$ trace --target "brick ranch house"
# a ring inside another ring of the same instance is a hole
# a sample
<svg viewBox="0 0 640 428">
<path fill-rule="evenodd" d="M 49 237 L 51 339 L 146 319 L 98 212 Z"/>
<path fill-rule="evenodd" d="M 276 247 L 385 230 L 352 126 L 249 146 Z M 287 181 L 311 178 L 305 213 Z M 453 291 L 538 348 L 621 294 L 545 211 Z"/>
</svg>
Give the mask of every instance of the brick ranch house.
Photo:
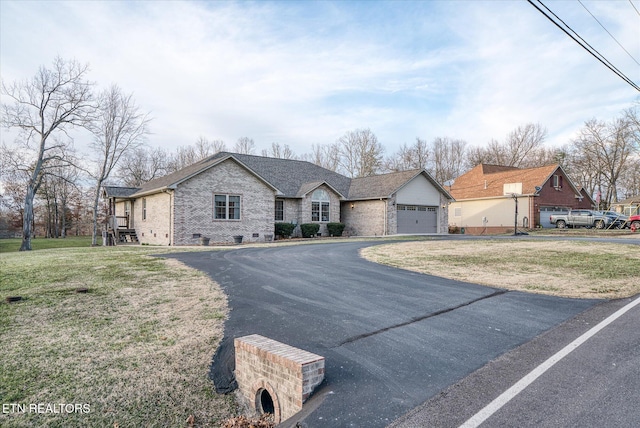
<svg viewBox="0 0 640 428">
<path fill-rule="evenodd" d="M 134 236 L 142 243 L 157 245 L 198 245 L 202 236 L 219 243 L 234 242 L 234 236 L 243 235 L 243 242 L 262 242 L 273 236 L 275 222 L 285 222 L 299 225 L 305 223 L 319 223 L 321 235 L 327 235 L 327 222 L 341 222 L 345 224 L 345 235 L 380 236 L 407 233 L 448 233 L 448 205 L 453 197 L 424 170 L 416 170 L 352 179 L 308 162 L 222 152 L 171 174 L 148 182 L 139 188 L 104 186 L 103 197 L 109 201 L 110 226 L 119 242 Z M 298 225 L 294 233 L 300 234 Z"/>
<path fill-rule="evenodd" d="M 571 181 L 560 165 L 550 165 L 542 167 L 525 169 L 494 165 L 480 164 L 456 179 L 449 188 L 449 192 L 456 199 L 450 206 L 450 225 L 466 228 L 465 233 L 479 234 L 488 233 L 501 233 L 513 231 L 515 222 L 515 202 L 511 193 L 518 194 L 518 228 L 553 227 L 549 221 L 550 215 L 565 212 L 569 209 L 590 209 L 595 203 L 584 190 L 579 190 Z"/>
</svg>

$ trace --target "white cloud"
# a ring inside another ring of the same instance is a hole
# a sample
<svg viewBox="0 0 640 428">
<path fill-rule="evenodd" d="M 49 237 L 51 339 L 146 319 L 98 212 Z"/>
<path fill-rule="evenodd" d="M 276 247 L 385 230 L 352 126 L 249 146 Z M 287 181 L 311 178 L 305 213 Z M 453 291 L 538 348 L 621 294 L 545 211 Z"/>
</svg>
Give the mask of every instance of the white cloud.
<svg viewBox="0 0 640 428">
<path fill-rule="evenodd" d="M 298 153 L 308 152 L 313 144 L 331 143 L 348 129 L 371 128 L 391 153 L 403 142 L 439 136 L 463 138 L 473 144 L 484 144 L 492 138 L 501 139 L 514 127 L 527 122 L 539 122 L 549 129 L 550 143 L 561 144 L 590 117 L 610 118 L 632 102 L 637 93 L 572 42 L 526 2 L 366 2 L 275 2 L 244 3 L 228 2 L 1 2 L 0 62 L 3 79 L 10 80 L 32 76 L 40 65 L 49 65 L 55 55 L 91 63 L 90 78 L 105 86 L 117 82 L 125 91 L 134 92 L 138 104 L 153 115 L 151 143 L 170 148 L 193 143 L 200 134 L 211 139 L 224 139 L 229 147 L 241 136 L 253 137 L 260 149 L 276 141 L 290 145 Z M 615 46 L 621 54 L 612 56 L 638 82 L 638 69 L 577 3 L 554 3 L 550 5 L 607 53 Z M 636 53 L 640 50 L 640 28 L 628 17 L 625 2 L 585 2 L 592 12 L 603 17 L 610 29 Z"/>
</svg>

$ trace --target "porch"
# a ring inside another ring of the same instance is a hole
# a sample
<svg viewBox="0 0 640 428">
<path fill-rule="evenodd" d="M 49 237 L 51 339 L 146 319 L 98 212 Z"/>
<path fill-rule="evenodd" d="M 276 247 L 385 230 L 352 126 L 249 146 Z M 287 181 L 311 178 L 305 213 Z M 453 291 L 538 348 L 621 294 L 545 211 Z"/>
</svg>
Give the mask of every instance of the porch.
<svg viewBox="0 0 640 428">
<path fill-rule="evenodd" d="M 122 245 L 140 244 L 135 228 L 133 226 L 132 210 L 133 204 L 133 200 L 129 197 L 139 189 L 135 188 L 125 188 L 121 187 L 105 186 L 103 189 L 103 197 L 107 202 L 108 206 L 108 210 L 103 229 L 103 245 L 107 246 Z"/>
<path fill-rule="evenodd" d="M 124 216 L 110 215 L 108 218 L 106 230 L 105 232 L 106 236 L 105 245 L 110 246 L 128 244 L 139 244 L 139 242 L 135 229 L 130 227 L 130 220 L 129 215 Z"/>
</svg>

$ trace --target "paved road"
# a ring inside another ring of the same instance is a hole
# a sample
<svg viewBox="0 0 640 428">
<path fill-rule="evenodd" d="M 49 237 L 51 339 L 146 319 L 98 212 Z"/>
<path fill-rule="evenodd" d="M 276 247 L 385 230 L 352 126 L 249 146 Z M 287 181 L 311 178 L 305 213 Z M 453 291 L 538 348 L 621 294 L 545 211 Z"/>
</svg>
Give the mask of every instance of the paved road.
<svg viewBox="0 0 640 428">
<path fill-rule="evenodd" d="M 223 388 L 231 382 L 233 338 L 255 333 L 322 355 L 326 358 L 326 379 L 306 405 L 301 418 L 308 427 L 383 427 L 444 389 L 485 365 L 489 361 L 511 350 L 594 305 L 597 301 L 566 299 L 501 290 L 401 270 L 368 262 L 358 257 L 358 250 L 373 242 L 346 242 L 342 243 L 266 248 L 244 248 L 231 251 L 180 254 L 173 257 L 207 273 L 222 286 L 229 298 L 231 313 L 225 325 L 225 337 L 214 360 L 212 375 L 217 387 Z"/>
<path fill-rule="evenodd" d="M 596 306 L 514 350 L 503 355 L 459 382 L 442 391 L 422 405 L 395 421 L 390 428 L 453 427 L 465 426 L 500 427 L 623 427 L 634 428 L 640 426 L 640 320 L 640 295 L 633 298 L 606 302 Z M 514 388 L 523 383 L 524 388 Z M 518 394 L 510 393 L 513 388 Z M 490 403 L 498 403 L 494 408 Z"/>
</svg>

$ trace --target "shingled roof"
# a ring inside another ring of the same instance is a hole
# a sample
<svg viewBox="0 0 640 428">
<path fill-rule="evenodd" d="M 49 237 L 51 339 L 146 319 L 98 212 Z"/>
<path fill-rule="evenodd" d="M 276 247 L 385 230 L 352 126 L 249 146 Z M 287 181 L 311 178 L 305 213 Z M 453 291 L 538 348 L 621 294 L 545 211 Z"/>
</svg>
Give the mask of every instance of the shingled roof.
<svg viewBox="0 0 640 428">
<path fill-rule="evenodd" d="M 422 174 L 439 190 L 449 198 L 452 199 L 448 192 L 443 188 L 424 170 L 417 169 L 393 173 L 357 178 L 352 179 L 349 194 L 349 200 L 387 198 L 397 191 L 408 182 L 418 175 Z"/>
<path fill-rule="evenodd" d="M 182 182 L 220 163 L 231 159 L 244 167 L 278 192 L 278 196 L 293 198 L 300 198 L 321 185 L 325 184 L 331 188 L 343 198 L 353 200 L 379 198 L 387 198 L 416 176 L 422 174 L 439 190 L 449 198 L 452 199 L 448 192 L 441 186 L 424 170 L 413 170 L 352 179 L 309 162 L 224 152 L 220 152 L 173 173 L 150 181 L 126 195 L 130 197 L 137 197 L 173 188 Z"/>
<path fill-rule="evenodd" d="M 240 154 L 220 153 L 214 157 L 232 156 L 280 191 L 284 197 L 300 197 L 301 193 L 305 193 L 311 190 L 307 185 L 311 183 L 319 185 L 325 183 L 341 195 L 346 198 L 349 191 L 350 179 L 342 175 L 309 162 L 287 159 L 282 159 Z"/>
<path fill-rule="evenodd" d="M 562 168 L 556 164 L 541 167 L 525 169 L 495 165 L 481 164 L 456 179 L 450 189 L 450 193 L 457 200 L 487 198 L 504 196 L 504 184 L 515 183 L 522 183 L 522 195 L 533 195 L 537 193 L 536 187 L 542 187 L 557 170 Z M 580 195 L 579 191 L 570 183 L 569 183 L 576 194 Z"/>
<path fill-rule="evenodd" d="M 224 161 L 231 159 L 236 161 L 279 192 L 279 196 L 290 197 L 300 197 L 300 193 L 312 183 L 320 184 L 325 183 L 345 198 L 348 194 L 350 182 L 349 178 L 309 162 L 286 159 L 281 159 L 224 152 L 220 152 L 173 173 L 147 182 L 137 192 L 131 196 L 135 197 L 156 192 L 168 188 L 173 188 L 182 182 Z"/>
<path fill-rule="evenodd" d="M 134 187 L 130 187 L 108 186 L 103 186 L 105 197 L 110 198 L 112 197 L 117 198 L 127 198 L 136 193 L 141 188 Z"/>
</svg>

